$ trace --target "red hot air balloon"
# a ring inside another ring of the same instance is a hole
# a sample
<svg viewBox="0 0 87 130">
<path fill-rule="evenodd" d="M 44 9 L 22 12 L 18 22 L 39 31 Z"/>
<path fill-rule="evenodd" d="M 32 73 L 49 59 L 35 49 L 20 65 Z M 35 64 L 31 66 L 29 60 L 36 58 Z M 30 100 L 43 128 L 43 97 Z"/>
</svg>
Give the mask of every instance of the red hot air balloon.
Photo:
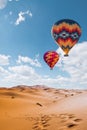
<svg viewBox="0 0 87 130">
<path fill-rule="evenodd" d="M 52 70 L 53 68 L 59 59 L 59 54 L 57 52 L 53 51 L 47 51 L 44 55 L 43 57 L 45 61 Z"/>
<path fill-rule="evenodd" d="M 56 42 L 61 48 L 64 52 L 66 57 L 67 55 L 68 57 L 68 54 L 70 50 L 78 41 L 81 35 L 81 27 L 80 26 L 76 21 L 68 19 L 63 19 L 59 21 L 57 21 L 52 27 L 52 31 L 51 29 L 52 35 L 53 37 Z"/>
</svg>

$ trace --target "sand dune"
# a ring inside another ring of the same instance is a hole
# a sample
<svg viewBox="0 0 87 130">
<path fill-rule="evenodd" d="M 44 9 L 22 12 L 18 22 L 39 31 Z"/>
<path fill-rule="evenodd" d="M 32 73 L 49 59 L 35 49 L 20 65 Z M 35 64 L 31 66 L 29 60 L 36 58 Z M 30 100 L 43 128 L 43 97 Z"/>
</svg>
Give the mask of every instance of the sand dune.
<svg viewBox="0 0 87 130">
<path fill-rule="evenodd" d="M 36 86 L 31 86 L 33 87 L 27 86 L 17 86 L 10 88 L 0 88 L 0 130 L 87 130 L 87 124 L 86 126 L 87 120 L 87 91 L 85 90 L 71 90 L 61 89 L 49 88 L 44 86 L 40 86 L 38 85 Z"/>
</svg>

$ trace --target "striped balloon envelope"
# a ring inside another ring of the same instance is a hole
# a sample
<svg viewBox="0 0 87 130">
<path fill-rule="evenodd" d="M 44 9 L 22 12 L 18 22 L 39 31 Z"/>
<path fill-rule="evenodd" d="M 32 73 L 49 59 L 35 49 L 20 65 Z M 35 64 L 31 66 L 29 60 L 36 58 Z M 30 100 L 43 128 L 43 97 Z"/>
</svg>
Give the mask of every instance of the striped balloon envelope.
<svg viewBox="0 0 87 130">
<path fill-rule="evenodd" d="M 53 69 L 53 68 L 58 61 L 59 59 L 59 54 L 57 52 L 53 51 L 47 51 L 44 55 L 44 57 L 43 55 L 44 60 L 51 69 Z"/>
<path fill-rule="evenodd" d="M 79 24 L 75 21 L 70 19 L 63 19 L 61 20 L 56 22 L 52 27 L 52 28 L 51 32 L 53 37 L 55 41 L 61 48 L 64 52 L 66 57 L 67 55 L 68 57 L 68 54 L 70 50 L 78 41 L 81 35 L 81 28 Z"/>
</svg>

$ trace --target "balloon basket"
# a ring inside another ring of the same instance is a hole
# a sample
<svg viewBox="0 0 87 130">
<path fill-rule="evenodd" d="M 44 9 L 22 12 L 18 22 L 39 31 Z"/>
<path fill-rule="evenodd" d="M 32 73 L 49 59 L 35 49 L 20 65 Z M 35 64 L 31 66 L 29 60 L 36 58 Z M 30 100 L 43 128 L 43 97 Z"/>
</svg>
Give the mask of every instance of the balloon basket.
<svg viewBox="0 0 87 130">
<path fill-rule="evenodd" d="M 64 57 L 68 57 L 70 55 L 66 54 L 65 53 Z"/>
</svg>

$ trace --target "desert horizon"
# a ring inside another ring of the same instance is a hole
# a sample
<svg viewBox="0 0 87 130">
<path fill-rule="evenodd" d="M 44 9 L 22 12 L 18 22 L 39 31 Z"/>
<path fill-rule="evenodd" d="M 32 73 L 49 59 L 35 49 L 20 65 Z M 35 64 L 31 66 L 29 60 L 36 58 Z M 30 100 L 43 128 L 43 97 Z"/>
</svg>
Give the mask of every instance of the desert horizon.
<svg viewBox="0 0 87 130">
<path fill-rule="evenodd" d="M 38 85 L 34 86 L 31 86 L 20 85 L 12 87 L 9 88 L 1 87 L 0 90 L 0 130 L 54 130 L 86 130 L 87 128 L 86 121 L 87 123 L 87 90 L 63 89 L 52 88 L 50 87 Z"/>
</svg>

